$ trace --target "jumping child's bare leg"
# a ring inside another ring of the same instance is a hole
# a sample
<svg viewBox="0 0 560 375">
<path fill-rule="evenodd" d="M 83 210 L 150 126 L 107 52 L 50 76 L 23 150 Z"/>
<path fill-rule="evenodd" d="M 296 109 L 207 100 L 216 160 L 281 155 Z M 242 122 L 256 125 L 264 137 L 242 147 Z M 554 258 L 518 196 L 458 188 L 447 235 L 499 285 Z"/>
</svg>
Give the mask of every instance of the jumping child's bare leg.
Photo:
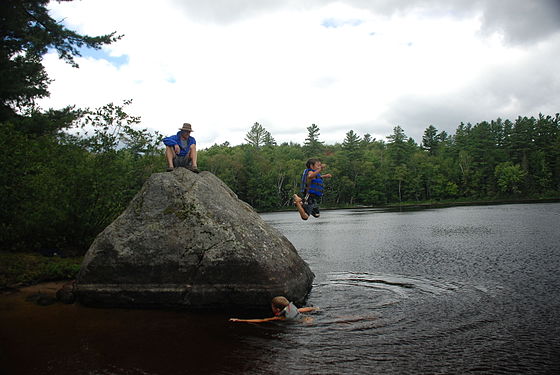
<svg viewBox="0 0 560 375">
<path fill-rule="evenodd" d="M 297 194 L 294 194 L 293 198 L 294 200 L 294 204 L 296 207 L 301 217 L 301 219 L 306 220 L 310 217 L 309 216 L 305 211 L 303 207 L 302 200 Z"/>
</svg>

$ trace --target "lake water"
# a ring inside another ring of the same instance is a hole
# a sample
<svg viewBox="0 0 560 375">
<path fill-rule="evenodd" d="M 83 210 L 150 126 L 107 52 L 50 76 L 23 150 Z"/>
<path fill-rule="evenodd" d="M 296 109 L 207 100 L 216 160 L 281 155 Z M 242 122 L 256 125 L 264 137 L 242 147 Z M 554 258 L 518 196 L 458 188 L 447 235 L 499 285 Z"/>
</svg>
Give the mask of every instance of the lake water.
<svg viewBox="0 0 560 375">
<path fill-rule="evenodd" d="M 387 212 L 371 209 L 324 211 L 319 219 L 300 220 L 296 212 L 262 214 L 263 218 L 287 236 L 317 275 L 307 304 L 320 307 L 311 324 L 253 324 L 229 323 L 227 314 L 87 308 L 77 305 L 57 305 L 42 307 L 3 298 L 0 307 L 0 361 L 7 374 L 433 374 L 498 373 L 547 374 L 560 372 L 560 203 L 460 207 L 401 212 Z"/>
</svg>

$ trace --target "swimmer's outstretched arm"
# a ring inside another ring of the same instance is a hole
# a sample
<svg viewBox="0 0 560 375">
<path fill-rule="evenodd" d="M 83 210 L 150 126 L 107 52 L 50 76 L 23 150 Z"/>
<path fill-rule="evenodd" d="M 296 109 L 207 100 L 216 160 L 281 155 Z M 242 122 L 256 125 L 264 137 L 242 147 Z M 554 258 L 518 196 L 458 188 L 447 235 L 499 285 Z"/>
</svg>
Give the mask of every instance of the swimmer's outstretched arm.
<svg viewBox="0 0 560 375">
<path fill-rule="evenodd" d="M 274 317 L 261 319 L 246 319 L 230 318 L 229 321 L 234 322 L 239 322 L 258 323 L 272 321 L 281 320 L 285 320 L 285 317 L 279 317 L 278 316 Z"/>
<path fill-rule="evenodd" d="M 298 308 L 298 311 L 302 313 L 315 311 L 319 310 L 319 307 L 304 307 L 302 308 Z"/>
</svg>

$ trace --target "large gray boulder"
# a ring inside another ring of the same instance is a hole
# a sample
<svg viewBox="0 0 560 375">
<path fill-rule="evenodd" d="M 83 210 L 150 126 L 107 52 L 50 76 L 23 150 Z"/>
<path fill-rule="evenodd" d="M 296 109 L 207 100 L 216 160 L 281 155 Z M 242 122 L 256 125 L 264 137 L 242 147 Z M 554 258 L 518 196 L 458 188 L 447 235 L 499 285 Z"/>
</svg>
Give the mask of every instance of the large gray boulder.
<svg viewBox="0 0 560 375">
<path fill-rule="evenodd" d="M 101 306 L 133 306 L 156 307 L 181 306 L 191 308 L 259 308 L 268 307 L 272 296 L 283 295 L 296 302 L 303 302 L 311 287 L 314 275 L 293 246 L 284 236 L 268 224 L 247 204 L 240 200 L 220 179 L 208 172 L 196 174 L 182 167 L 170 172 L 153 174 L 123 213 L 96 238 L 85 256 L 76 284 L 76 295 L 83 304 Z"/>
</svg>

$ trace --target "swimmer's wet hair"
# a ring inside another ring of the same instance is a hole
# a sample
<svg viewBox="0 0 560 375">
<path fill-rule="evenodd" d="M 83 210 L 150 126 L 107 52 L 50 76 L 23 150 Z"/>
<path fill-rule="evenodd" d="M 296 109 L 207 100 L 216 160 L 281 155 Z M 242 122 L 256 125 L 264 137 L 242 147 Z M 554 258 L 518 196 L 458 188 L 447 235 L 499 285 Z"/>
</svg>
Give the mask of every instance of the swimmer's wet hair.
<svg viewBox="0 0 560 375">
<path fill-rule="evenodd" d="M 272 302 L 271 302 L 274 307 L 278 309 L 282 309 L 289 305 L 289 302 L 285 297 L 281 296 L 277 296 L 272 299 Z"/>
</svg>

